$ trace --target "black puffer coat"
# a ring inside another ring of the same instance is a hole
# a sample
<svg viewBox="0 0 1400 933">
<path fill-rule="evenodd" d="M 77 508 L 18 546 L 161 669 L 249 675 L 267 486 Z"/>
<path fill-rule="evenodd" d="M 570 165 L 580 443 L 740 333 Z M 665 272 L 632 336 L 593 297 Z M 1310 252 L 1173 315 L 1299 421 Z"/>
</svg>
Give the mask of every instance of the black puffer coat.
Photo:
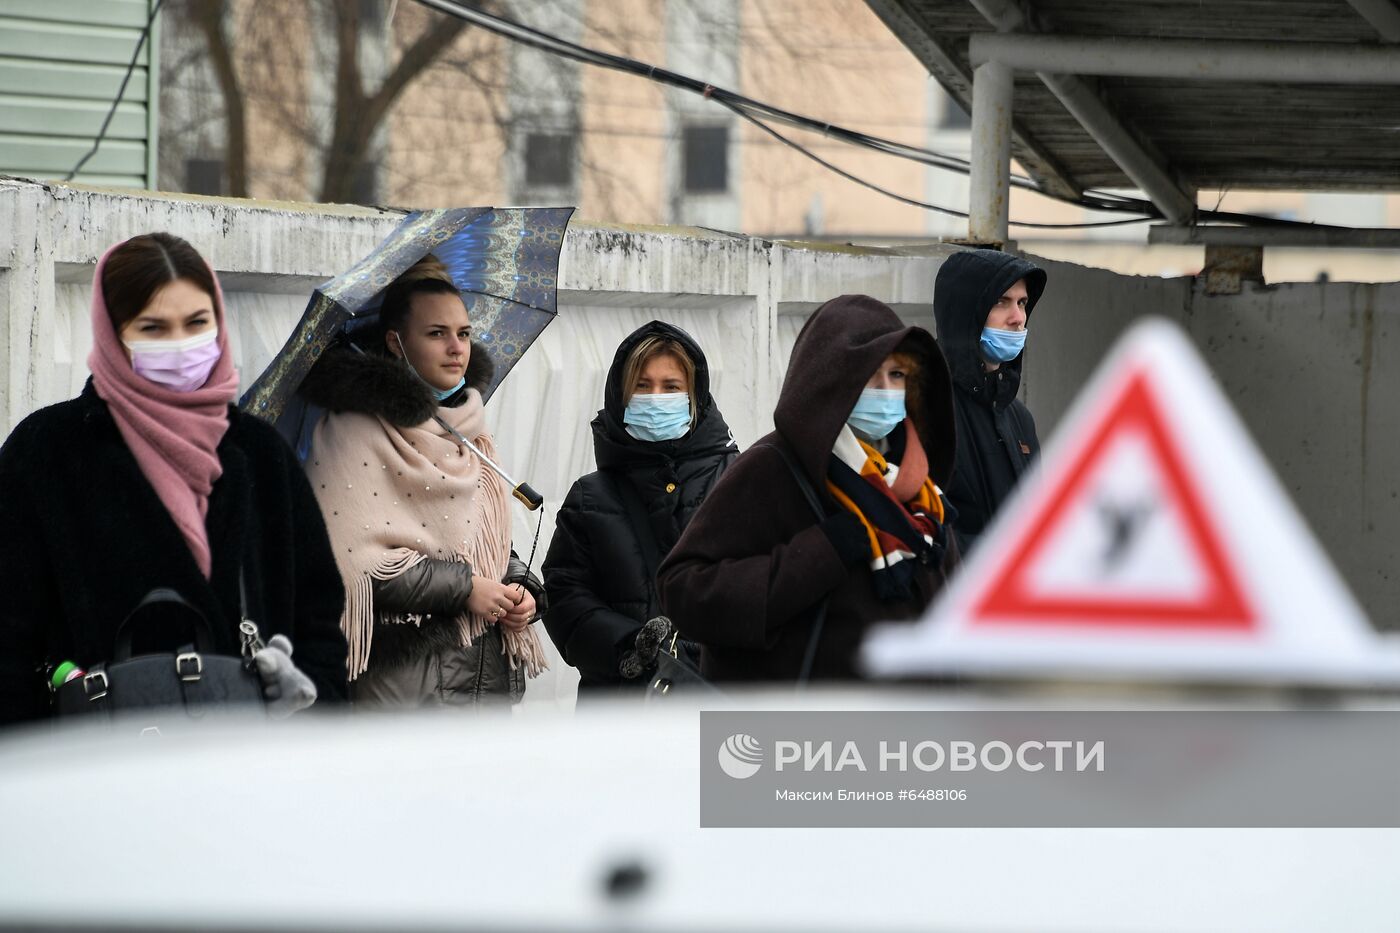
<svg viewBox="0 0 1400 933">
<path fill-rule="evenodd" d="M 551 609 L 545 625 L 565 660 L 580 671 L 582 689 L 624 685 L 618 668 L 622 654 L 632 647 L 642 623 L 660 611 L 653 581 L 645 569 L 642 546 L 615 483 L 630 483 L 639 493 L 662 557 L 670 550 L 720 475 L 738 454 L 737 445 L 710 393 L 708 364 L 702 350 L 684 330 L 655 320 L 632 333 L 619 346 L 607 378 L 604 406 L 592 423 L 597 470 L 576 481 L 564 501 L 543 569 Z M 700 407 L 698 423 L 677 441 L 651 443 L 627 435 L 622 421 L 626 394 L 620 380 L 628 357 L 639 342 L 652 335 L 668 337 L 683 345 L 696 365 L 695 393 Z"/>
<path fill-rule="evenodd" d="M 937 338 L 952 371 L 957 435 L 957 456 L 952 480 L 945 492 L 957 512 L 954 523 L 964 555 L 971 548 L 1039 450 L 1034 421 L 1025 405 L 1017 399 L 1024 353 L 990 373 L 984 370 L 979 340 L 988 315 L 998 299 L 1019 280 L 1025 279 L 1028 295 L 1026 313 L 1028 318 L 1046 288 L 1047 274 L 1029 261 L 995 250 L 975 250 L 950 255 L 937 274 L 934 298 Z"/>
<path fill-rule="evenodd" d="M 317 684 L 318 706 L 346 698 L 346 644 L 339 625 L 345 596 L 316 499 L 292 451 L 269 424 L 230 407 L 229 426 L 217 449 L 223 470 L 210 495 L 206 522 L 212 558 L 212 578 L 206 579 L 197 567 L 188 545 L 124 441 L 109 410 L 89 382 L 79 397 L 35 412 L 15 428 L 0 451 L 0 643 L 0 722 L 46 717 L 50 704 L 41 667 L 71 660 L 83 669 L 111 659 L 118 627 L 132 608 L 153 588 L 173 588 L 202 611 L 212 625 L 219 653 L 239 654 L 240 570 L 246 583 L 249 618 L 257 622 L 265 639 L 282 632 L 293 640 L 295 663 Z M 168 618 L 140 644 L 143 651 L 172 651 L 190 638 Z"/>
<path fill-rule="evenodd" d="M 526 680 L 522 669 L 511 670 L 503 654 L 499 627 L 492 626 L 470 647 L 462 648 L 456 618 L 472 592 L 473 568 L 464 562 L 427 558 L 393 579 L 373 582 L 376 614 L 423 614 L 420 625 L 376 625 L 369 670 L 353 684 L 355 704 L 381 706 L 462 706 L 494 700 L 516 702 L 523 696 Z M 451 407 L 465 401 L 467 388 L 481 390 L 491 382 L 495 368 L 484 344 L 473 342 L 464 386 L 458 393 L 439 403 L 424 384 L 399 361 L 381 354 L 363 354 L 338 346 L 327 351 L 309 373 L 299 390 L 309 403 L 334 412 L 357 412 L 378 416 L 399 427 L 414 427 L 431 418 L 439 405 Z M 522 584 L 537 601 L 537 621 L 546 604 L 544 588 L 512 551 L 504 582 Z"/>
</svg>

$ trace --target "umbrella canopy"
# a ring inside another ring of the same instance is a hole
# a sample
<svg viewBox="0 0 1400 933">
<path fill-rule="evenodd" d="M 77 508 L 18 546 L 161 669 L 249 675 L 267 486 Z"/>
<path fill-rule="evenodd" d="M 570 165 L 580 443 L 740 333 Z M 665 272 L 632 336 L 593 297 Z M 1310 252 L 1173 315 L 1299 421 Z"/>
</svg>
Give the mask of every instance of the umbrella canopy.
<svg viewBox="0 0 1400 933">
<path fill-rule="evenodd" d="M 282 349 L 239 401 L 243 410 L 272 422 L 303 456 L 305 436 L 314 419 L 296 392 L 308 372 L 329 346 L 376 333 L 382 293 L 397 277 L 430 252 L 445 264 L 461 293 L 473 324 L 474 339 L 486 344 L 495 365 L 494 379 L 482 396 L 488 398 L 556 313 L 559 257 L 572 208 L 480 208 L 434 209 L 411 214 L 370 254 L 345 273 L 323 284 L 313 294 L 305 313 Z"/>
</svg>

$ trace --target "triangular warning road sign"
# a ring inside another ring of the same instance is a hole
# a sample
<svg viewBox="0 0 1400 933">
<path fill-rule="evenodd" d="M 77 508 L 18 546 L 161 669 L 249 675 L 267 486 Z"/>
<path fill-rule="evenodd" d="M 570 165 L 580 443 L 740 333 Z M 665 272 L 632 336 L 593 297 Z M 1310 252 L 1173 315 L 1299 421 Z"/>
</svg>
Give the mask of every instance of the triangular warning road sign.
<svg viewBox="0 0 1400 933">
<path fill-rule="evenodd" d="M 972 614 L 976 625 L 1013 621 L 1059 625 L 1070 619 L 1086 625 L 1189 627 L 1237 631 L 1253 630 L 1258 620 L 1242 594 L 1237 575 L 1167 429 L 1163 407 L 1146 375 L 1138 371 L 1116 388 L 1097 427 L 1052 488 L 1039 501 L 1040 512 L 1027 520 L 1027 530 L 1007 559 L 1008 574 L 988 589 Z"/>
<path fill-rule="evenodd" d="M 1335 683 L 1400 683 L 1400 656 L 1378 639 L 1185 337 L 1166 321 L 1140 323 L 1119 344 L 1074 405 L 1037 465 L 1006 504 L 940 602 L 917 625 L 877 626 L 866 643 L 863 660 L 874 676 L 962 673 L 1009 675 Z"/>
</svg>

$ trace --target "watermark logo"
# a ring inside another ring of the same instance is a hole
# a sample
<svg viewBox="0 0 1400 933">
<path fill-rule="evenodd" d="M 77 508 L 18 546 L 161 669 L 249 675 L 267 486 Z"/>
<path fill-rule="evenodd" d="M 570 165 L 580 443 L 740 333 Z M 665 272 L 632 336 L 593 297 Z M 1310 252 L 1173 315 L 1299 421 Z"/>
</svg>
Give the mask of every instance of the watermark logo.
<svg viewBox="0 0 1400 933">
<path fill-rule="evenodd" d="M 722 770 L 731 778 L 744 779 L 751 777 L 760 770 L 763 759 L 762 745 L 753 736 L 743 733 L 737 733 L 729 736 L 721 745 L 718 754 L 718 760 Z"/>
</svg>

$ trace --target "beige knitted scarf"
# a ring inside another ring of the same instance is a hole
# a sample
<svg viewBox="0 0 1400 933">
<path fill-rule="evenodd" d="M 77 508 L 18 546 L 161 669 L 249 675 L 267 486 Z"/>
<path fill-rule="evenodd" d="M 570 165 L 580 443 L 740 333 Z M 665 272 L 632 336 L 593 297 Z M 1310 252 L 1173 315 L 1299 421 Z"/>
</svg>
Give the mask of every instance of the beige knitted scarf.
<svg viewBox="0 0 1400 933">
<path fill-rule="evenodd" d="M 377 416 L 351 412 L 326 415 L 315 429 L 307 471 L 322 510 L 347 595 L 342 625 L 349 646 L 348 675 L 352 681 L 368 668 L 376 617 L 379 624 L 421 624 L 422 614 L 376 615 L 373 604 L 373 581 L 392 579 L 427 558 L 466 561 L 477 575 L 500 581 L 505 575 L 510 552 L 510 524 L 507 509 L 507 491 L 501 479 L 432 419 L 413 428 L 397 428 Z M 494 460 L 495 448 L 487 433 L 481 395 L 472 388 L 464 405 L 439 409 L 437 414 Z M 511 670 L 522 665 L 530 678 L 547 668 L 544 651 L 531 625 L 522 632 L 500 629 Z M 493 621 L 467 612 L 465 605 L 457 619 L 462 647 L 471 645 Z"/>
</svg>

